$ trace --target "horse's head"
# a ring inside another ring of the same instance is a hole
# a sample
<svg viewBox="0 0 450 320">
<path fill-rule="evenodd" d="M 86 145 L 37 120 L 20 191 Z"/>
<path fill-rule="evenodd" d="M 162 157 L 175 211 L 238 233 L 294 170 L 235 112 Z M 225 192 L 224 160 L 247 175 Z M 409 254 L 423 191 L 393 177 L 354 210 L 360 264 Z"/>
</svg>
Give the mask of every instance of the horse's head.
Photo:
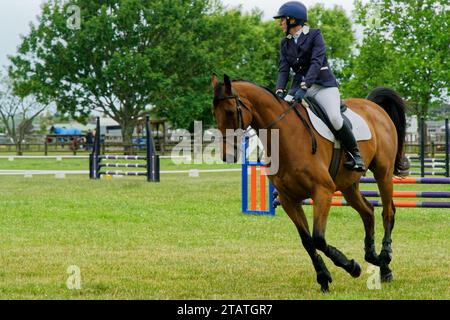
<svg viewBox="0 0 450 320">
<path fill-rule="evenodd" d="M 251 123 L 253 119 L 253 112 L 249 102 L 244 103 L 241 98 L 237 89 L 233 88 L 231 79 L 225 74 L 223 83 L 220 83 L 215 73 L 212 77 L 212 85 L 214 89 L 214 98 L 213 102 L 214 108 L 214 115 L 219 129 L 223 136 L 222 149 L 222 160 L 228 163 L 236 163 L 238 159 L 238 139 L 239 137 Z M 233 134 L 230 133 L 230 128 L 233 132 Z M 235 137 L 230 137 L 231 134 Z"/>
</svg>

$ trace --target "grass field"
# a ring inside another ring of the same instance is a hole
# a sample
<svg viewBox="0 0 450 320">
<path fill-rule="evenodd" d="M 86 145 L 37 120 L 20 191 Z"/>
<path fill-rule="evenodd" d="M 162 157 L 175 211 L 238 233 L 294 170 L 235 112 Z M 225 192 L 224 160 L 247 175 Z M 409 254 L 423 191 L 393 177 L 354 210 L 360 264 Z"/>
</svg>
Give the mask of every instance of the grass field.
<svg viewBox="0 0 450 320">
<path fill-rule="evenodd" d="M 51 176 L 36 176 L 30 179 L 19 176 L 0 176 L 0 299 L 450 299 L 450 214 L 444 209 L 398 209 L 393 237 L 393 268 L 395 281 L 389 284 L 382 284 L 381 290 L 369 290 L 366 285 L 368 264 L 363 259 L 363 225 L 357 213 L 348 208 L 334 207 L 330 215 L 327 231 L 327 241 L 339 248 L 350 257 L 358 260 L 364 269 L 361 278 L 354 279 L 325 259 L 333 278 L 329 294 L 321 295 L 310 260 L 300 243 L 296 230 L 281 208 L 275 217 L 246 216 L 240 213 L 240 173 L 212 173 L 202 175 L 198 178 L 188 178 L 186 174 L 163 175 L 160 185 L 147 183 L 144 178 L 129 178 L 93 181 L 84 176 L 69 176 L 64 180 L 58 180 Z M 86 170 L 86 162 L 82 160 L 64 160 L 60 162 L 45 160 L 0 160 L 0 169 Z M 69 290 L 65 284 L 68 278 L 67 267 L 77 265 L 81 271 L 81 290 Z M 377 208 L 376 220 L 376 243 L 379 251 L 382 237 L 381 209 Z M 415 190 L 450 190 L 450 186 L 430 186 L 412 185 L 397 188 Z M 181 169 L 163 161 L 162 169 Z M 311 208 L 307 207 L 306 212 L 311 222 Z M 197 164 L 181 168 L 203 168 Z"/>
</svg>

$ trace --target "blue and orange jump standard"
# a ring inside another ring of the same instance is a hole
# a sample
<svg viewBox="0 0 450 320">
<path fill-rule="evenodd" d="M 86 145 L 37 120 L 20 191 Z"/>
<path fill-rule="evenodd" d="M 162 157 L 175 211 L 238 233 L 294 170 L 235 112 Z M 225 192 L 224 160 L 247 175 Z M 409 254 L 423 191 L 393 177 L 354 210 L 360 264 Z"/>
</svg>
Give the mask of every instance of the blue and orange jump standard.
<svg viewBox="0 0 450 320">
<path fill-rule="evenodd" d="M 275 209 L 273 206 L 273 198 L 272 196 L 274 188 L 267 177 L 266 172 L 266 168 L 263 162 L 259 161 L 250 161 L 248 153 L 249 137 L 246 136 L 243 138 L 242 149 L 242 212 L 246 214 L 265 215 L 275 215 Z M 249 168 L 250 170 L 250 189 L 249 186 Z M 250 190 L 250 209 L 249 206 L 249 188 Z M 259 181 L 259 193 L 258 190 L 258 179 Z"/>
</svg>

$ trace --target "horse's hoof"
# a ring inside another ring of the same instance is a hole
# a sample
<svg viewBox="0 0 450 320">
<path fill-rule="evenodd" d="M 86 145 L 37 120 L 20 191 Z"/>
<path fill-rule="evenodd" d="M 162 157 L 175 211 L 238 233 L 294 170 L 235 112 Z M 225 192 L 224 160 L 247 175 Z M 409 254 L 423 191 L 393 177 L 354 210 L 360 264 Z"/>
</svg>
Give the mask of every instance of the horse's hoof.
<svg viewBox="0 0 450 320">
<path fill-rule="evenodd" d="M 324 295 L 325 294 L 329 292 L 329 288 L 328 283 L 327 284 L 321 285 L 321 291 Z"/>
<path fill-rule="evenodd" d="M 381 282 L 386 283 L 392 282 L 394 279 L 392 272 L 388 273 L 390 274 L 382 275 L 381 278 Z"/>
<path fill-rule="evenodd" d="M 329 291 L 329 283 L 332 283 L 332 279 L 330 273 L 327 271 L 322 271 L 317 274 L 317 281 L 321 286 L 321 290 L 324 294 L 325 293 Z"/>
<path fill-rule="evenodd" d="M 380 274 L 381 282 L 385 283 L 392 282 L 394 279 L 392 271 L 387 267 L 381 267 L 380 270 Z"/>
<path fill-rule="evenodd" d="M 351 268 L 350 274 L 352 277 L 357 278 L 361 275 L 361 268 L 359 264 L 354 260 L 352 258 L 351 263 Z"/>
</svg>

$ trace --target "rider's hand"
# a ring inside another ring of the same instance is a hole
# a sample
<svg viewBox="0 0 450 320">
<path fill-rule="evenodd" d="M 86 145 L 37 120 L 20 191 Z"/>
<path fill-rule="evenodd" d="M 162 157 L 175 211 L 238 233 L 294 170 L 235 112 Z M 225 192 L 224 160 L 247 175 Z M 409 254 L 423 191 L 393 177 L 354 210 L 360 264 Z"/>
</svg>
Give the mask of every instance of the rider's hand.
<svg viewBox="0 0 450 320">
<path fill-rule="evenodd" d="M 305 91 L 307 91 L 308 88 L 306 82 L 301 82 L 300 87 L 302 89 Z"/>
</svg>

